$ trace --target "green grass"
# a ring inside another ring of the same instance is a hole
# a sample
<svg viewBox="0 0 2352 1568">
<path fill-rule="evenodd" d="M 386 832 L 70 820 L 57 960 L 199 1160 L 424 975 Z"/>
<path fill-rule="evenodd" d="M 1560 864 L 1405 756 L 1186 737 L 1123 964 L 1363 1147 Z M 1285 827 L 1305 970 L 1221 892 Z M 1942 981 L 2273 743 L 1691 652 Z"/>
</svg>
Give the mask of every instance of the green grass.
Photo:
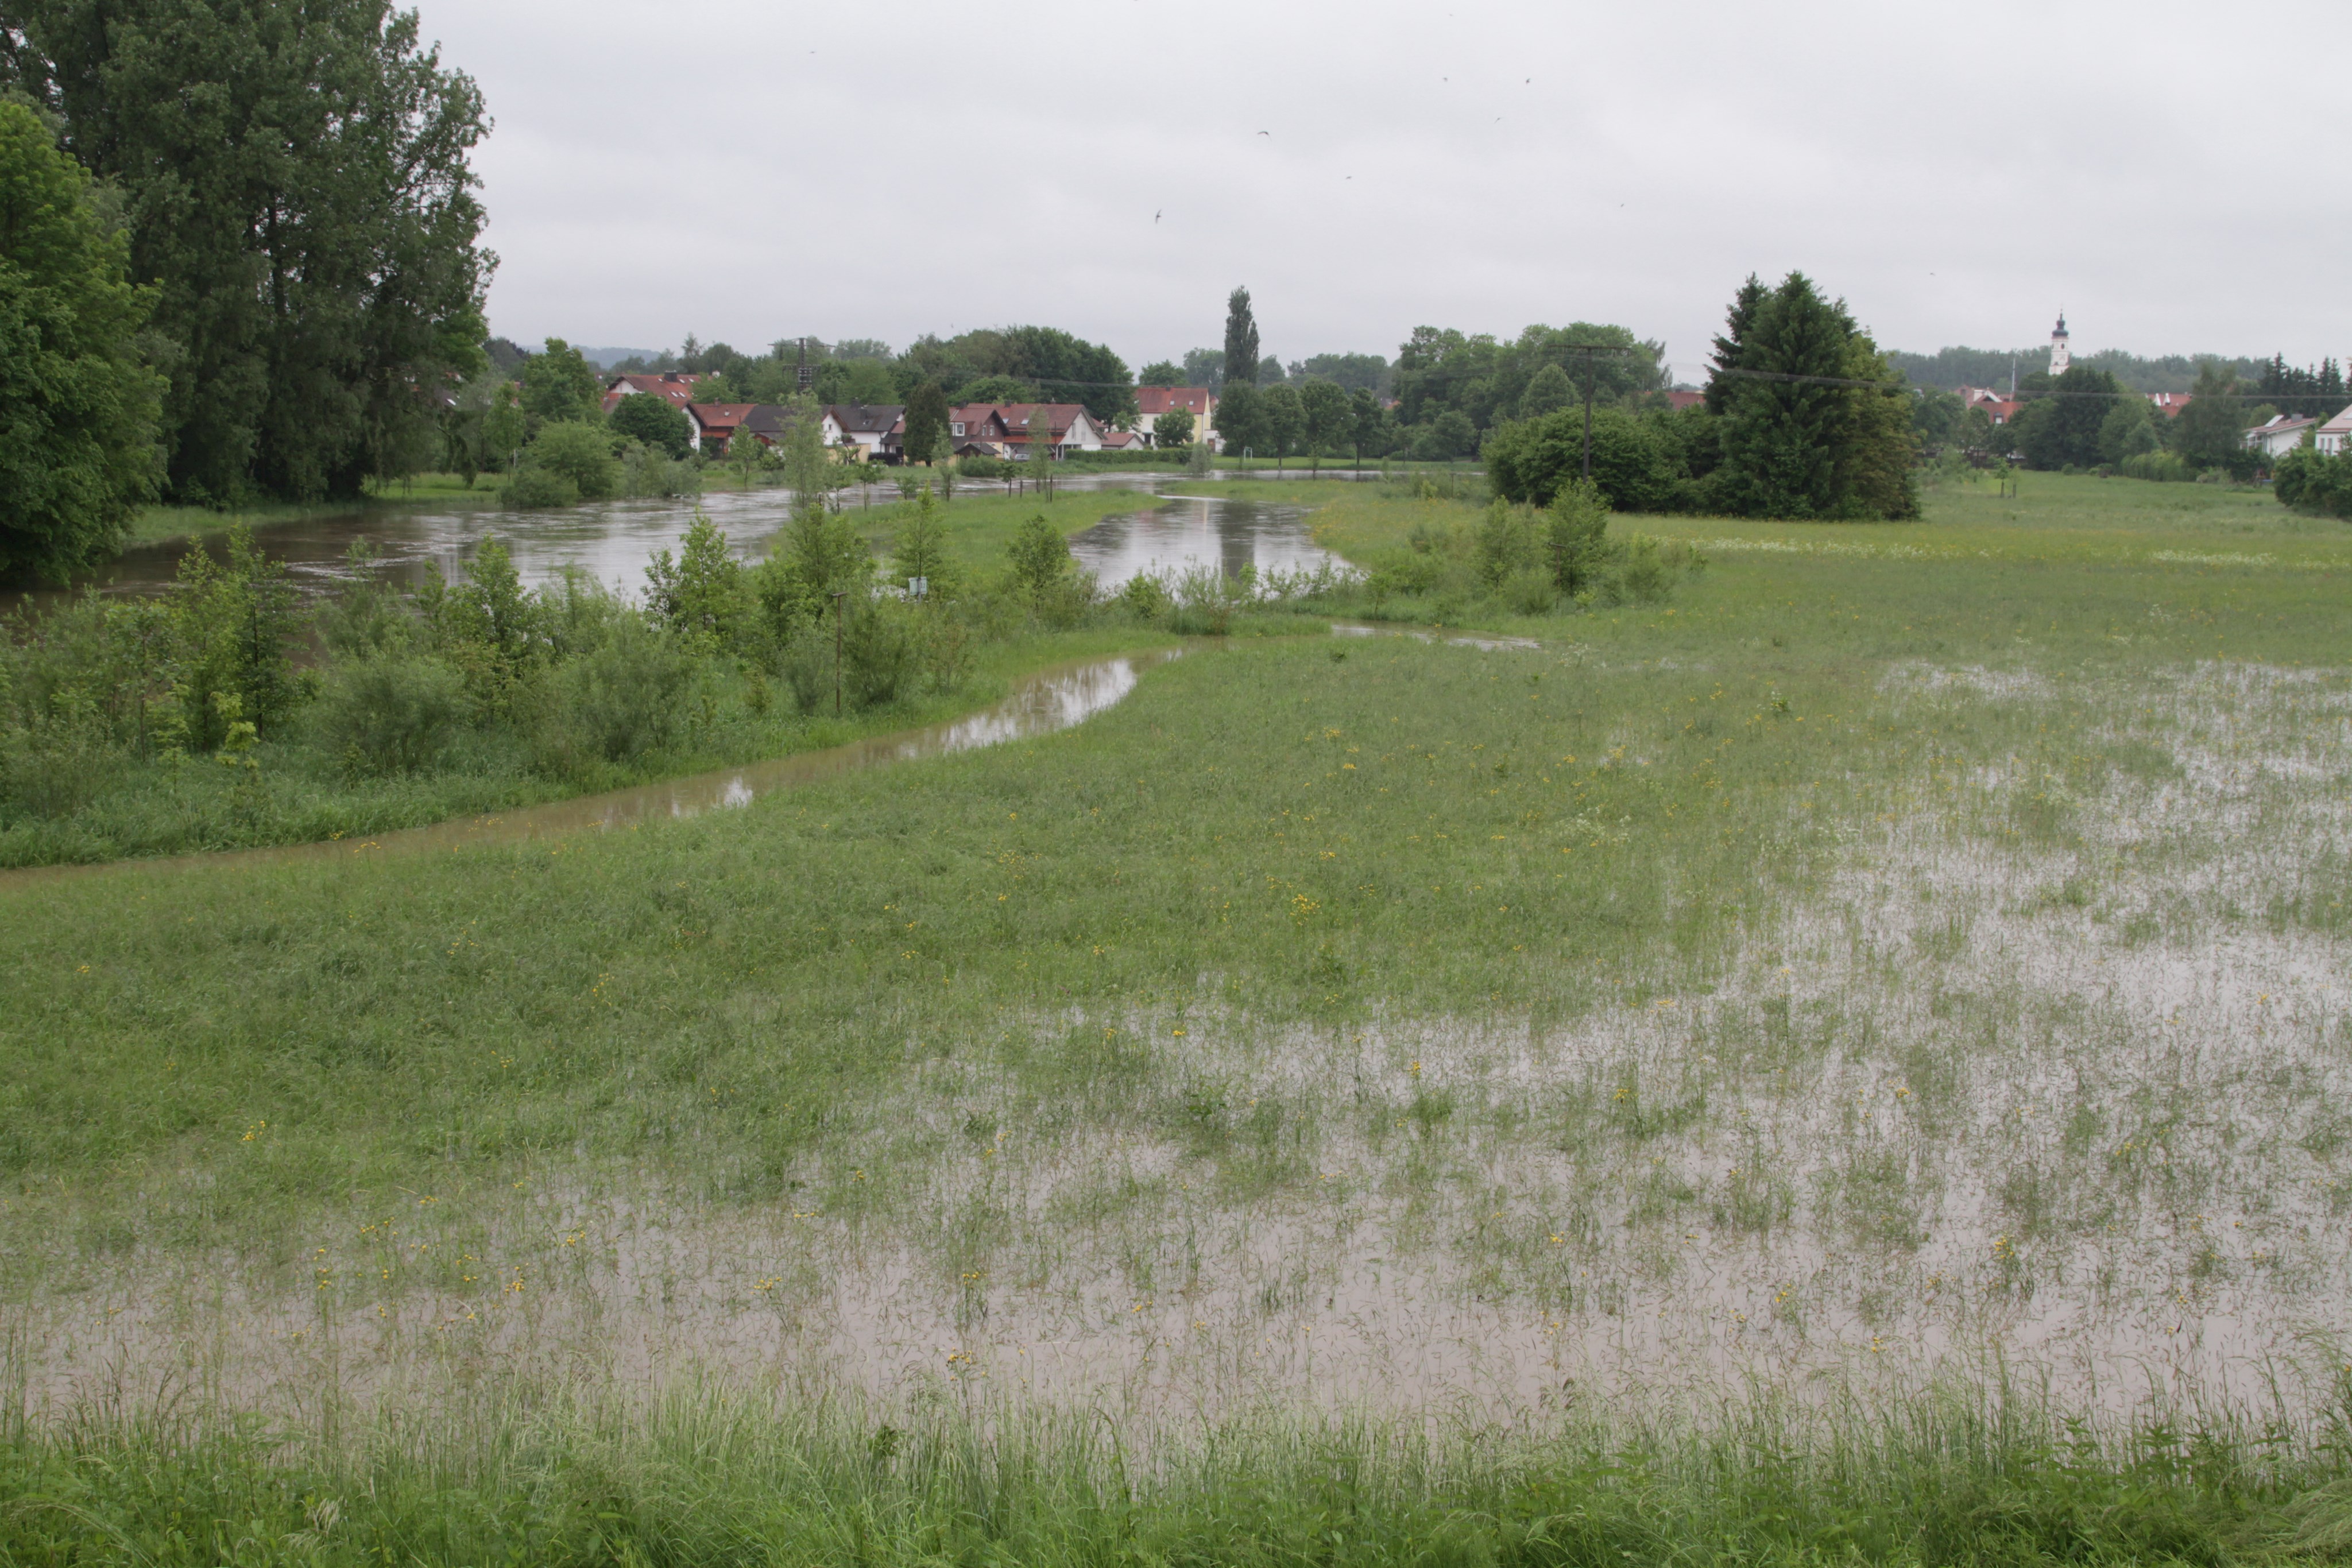
<svg viewBox="0 0 2352 1568">
<path fill-rule="evenodd" d="M 1486 622 L 1541 638 L 1531 650 L 1386 639 L 1236 640 L 1153 670 L 1123 705 L 1052 737 L 840 779 L 720 814 L 572 840 L 275 864 L 145 866 L 0 883 L 0 1372 L 42 1406 L 13 1437 L 0 1543 L 26 1560 L 311 1552 L 440 1562 L 728 1559 L 2199 1562 L 2334 1555 L 2342 1538 L 2343 1358 L 2327 1313 L 2352 1285 L 2344 974 L 2352 862 L 2342 828 L 2352 538 L 2217 491 L 2027 476 L 2021 504 L 1938 495 L 1926 524 L 1870 528 L 1641 519 L 1702 543 L 1712 563 L 1665 602 Z M 1320 487 L 1316 526 L 1340 550 L 1375 549 L 1458 507 Z"/>
<path fill-rule="evenodd" d="M 524 738 L 499 729 L 467 740 L 450 765 L 426 772 L 383 777 L 349 777 L 311 737 L 304 716 L 255 750 L 255 772 L 210 766 L 205 760 L 136 766 L 69 814 L 47 818 L 23 814 L 0 831 L 0 867 L 95 863 L 120 859 L 354 839 L 830 747 L 865 737 L 935 723 L 992 704 L 1020 675 L 1074 660 L 1168 644 L 1173 638 L 1148 628 L 1121 625 L 1084 632 L 1051 632 L 976 644 L 971 673 L 950 691 L 929 691 L 861 715 L 797 714 L 789 691 L 726 660 L 704 660 L 685 701 L 686 717 L 670 743 L 627 760 L 555 773 L 535 765 Z M 768 706 L 756 712 L 749 700 L 756 683 Z"/>
</svg>

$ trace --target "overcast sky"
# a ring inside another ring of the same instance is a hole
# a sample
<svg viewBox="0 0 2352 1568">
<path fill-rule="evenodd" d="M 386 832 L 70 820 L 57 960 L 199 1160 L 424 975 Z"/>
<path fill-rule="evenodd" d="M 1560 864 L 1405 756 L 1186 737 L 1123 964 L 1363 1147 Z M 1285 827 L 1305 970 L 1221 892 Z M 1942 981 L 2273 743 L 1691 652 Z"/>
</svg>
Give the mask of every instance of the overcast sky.
<svg viewBox="0 0 2352 1568">
<path fill-rule="evenodd" d="M 684 5 L 672 0 L 421 0 L 424 30 L 483 86 L 497 128 L 478 157 L 500 266 L 489 301 L 493 329 L 520 340 L 669 348 L 689 332 L 749 349 L 799 332 L 906 343 L 922 332 L 1040 321 L 1112 345 L 1131 366 L 1220 341 L 1227 290 L 1250 287 L 1267 352 L 1394 351 L 1416 323 L 1510 335 L 1530 322 L 1612 321 L 1663 340 L 1688 380 L 1742 277 L 1807 270 L 1891 348 L 2011 347 L 2042 340 L 2063 304 L 2076 350 L 2342 356 L 2352 350 L 2352 293 L 2340 287 L 2352 220 L 2324 112 L 2352 53 L 2352 5 L 2295 0 L 2243 14 L 2212 5 L 1568 4 L 1486 0 L 1065 0 L 1059 5 Z"/>
</svg>

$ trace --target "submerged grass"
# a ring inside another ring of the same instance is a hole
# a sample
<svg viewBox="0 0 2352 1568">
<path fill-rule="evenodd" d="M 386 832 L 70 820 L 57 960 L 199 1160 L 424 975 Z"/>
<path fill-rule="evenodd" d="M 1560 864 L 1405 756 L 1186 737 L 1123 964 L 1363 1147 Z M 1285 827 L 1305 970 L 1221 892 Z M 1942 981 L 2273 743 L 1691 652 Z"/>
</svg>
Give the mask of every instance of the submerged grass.
<svg viewBox="0 0 2352 1568">
<path fill-rule="evenodd" d="M 700 1559 L 2228 1562 L 2339 1551 L 2352 1200 L 2352 999 L 2342 979 L 2352 890 L 2352 627 L 2341 612 L 2343 537 L 2282 526 L 2194 560 L 2177 521 L 2082 526 L 2029 517 L 1885 529 L 1655 522 L 1774 547 L 1725 550 L 1670 602 L 1545 618 L 1536 648 L 1354 639 L 1197 649 L 1076 731 L 774 796 L 740 811 L 562 841 L 267 867 L 129 867 L 0 889 L 0 1337 L 14 1397 L 0 1542 L 19 1558 Z M 1328 539 L 1402 538 L 1432 504 L 1324 486 Z"/>
</svg>

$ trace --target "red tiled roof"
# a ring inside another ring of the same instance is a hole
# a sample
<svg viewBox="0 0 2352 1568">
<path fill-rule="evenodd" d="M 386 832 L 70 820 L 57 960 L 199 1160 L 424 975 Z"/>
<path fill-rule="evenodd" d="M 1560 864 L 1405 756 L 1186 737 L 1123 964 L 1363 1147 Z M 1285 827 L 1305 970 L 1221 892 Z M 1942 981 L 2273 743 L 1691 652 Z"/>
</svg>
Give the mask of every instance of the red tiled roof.
<svg viewBox="0 0 2352 1568">
<path fill-rule="evenodd" d="M 696 421 L 708 433 L 725 432 L 740 423 L 758 404 L 747 403 L 695 403 L 688 405 Z"/>
<path fill-rule="evenodd" d="M 950 423 L 962 423 L 968 426 L 985 423 L 991 414 L 998 415 L 1006 430 L 1007 442 L 1026 443 L 1030 420 L 1041 411 L 1045 418 L 1049 442 L 1065 434 L 1085 412 L 1083 404 L 1040 404 L 1009 403 L 960 405 L 950 409 Z"/>
<path fill-rule="evenodd" d="M 1204 417 L 1213 393 L 1205 387 L 1139 386 L 1136 391 L 1139 412 L 1145 418 L 1179 409 Z"/>
<path fill-rule="evenodd" d="M 603 406 L 608 414 L 624 396 L 647 394 L 663 396 L 678 407 L 686 407 L 691 402 L 693 385 L 704 378 L 703 372 L 664 372 L 660 373 L 633 373 L 615 376 L 608 379 Z"/>
<path fill-rule="evenodd" d="M 1676 413 L 1704 403 L 1706 395 L 1704 392 L 1668 391 L 1665 395 L 1670 408 Z"/>
</svg>

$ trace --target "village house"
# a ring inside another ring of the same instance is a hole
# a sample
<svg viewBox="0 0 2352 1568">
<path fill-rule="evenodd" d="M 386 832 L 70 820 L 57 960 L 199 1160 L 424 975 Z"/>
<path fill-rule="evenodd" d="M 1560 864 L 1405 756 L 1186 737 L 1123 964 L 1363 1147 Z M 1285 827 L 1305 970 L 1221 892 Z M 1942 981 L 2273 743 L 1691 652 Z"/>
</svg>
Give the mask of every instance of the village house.
<svg viewBox="0 0 2352 1568">
<path fill-rule="evenodd" d="M 904 432 L 904 405 L 870 405 L 855 403 L 826 405 L 823 416 L 823 433 L 826 446 L 846 460 L 895 463 L 901 460 Z"/>
<path fill-rule="evenodd" d="M 1203 387 L 1139 386 L 1135 392 L 1139 412 L 1133 428 L 1147 438 L 1149 444 L 1158 445 L 1157 423 L 1160 414 L 1179 410 L 1191 413 L 1193 423 L 1193 440 L 1215 443 L 1215 414 L 1218 400 L 1213 390 Z"/>
<path fill-rule="evenodd" d="M 713 455 L 721 455 L 737 428 L 758 405 L 750 403 L 688 403 L 683 406 L 688 419 L 690 437 L 694 449 Z"/>
<path fill-rule="evenodd" d="M 674 372 L 639 374 L 635 373 L 614 375 L 607 380 L 602 404 L 603 412 L 608 416 L 625 396 L 638 394 L 649 394 L 662 396 L 682 410 L 693 402 L 695 384 L 705 378 L 702 372 Z"/>
<path fill-rule="evenodd" d="M 950 435 L 957 455 L 989 455 L 1027 461 L 1031 451 L 1031 427 L 1033 421 L 1041 425 L 1054 458 L 1063 458 L 1076 452 L 1103 450 L 1105 430 L 1082 406 L 1075 404 L 964 404 L 949 410 Z"/>
<path fill-rule="evenodd" d="M 1964 405 L 1964 412 L 1981 408 L 1995 427 L 2007 424 L 2023 405 L 2021 401 L 1992 389 L 1963 385 L 1958 389 Z"/>
<path fill-rule="evenodd" d="M 2245 445 L 2273 459 L 2302 445 L 2307 432 L 2313 432 L 2320 422 L 2315 418 L 2276 414 L 2261 425 L 2249 428 L 2243 437 Z"/>
<path fill-rule="evenodd" d="M 2347 451 L 2348 442 L 2352 442 L 2352 407 L 2347 407 L 2318 426 L 2314 434 L 2314 445 L 2320 454 L 2339 456 Z"/>
<path fill-rule="evenodd" d="M 2146 394 L 2157 413 L 2168 418 L 2175 417 L 2193 400 L 2190 393 L 2167 392 Z"/>
</svg>

